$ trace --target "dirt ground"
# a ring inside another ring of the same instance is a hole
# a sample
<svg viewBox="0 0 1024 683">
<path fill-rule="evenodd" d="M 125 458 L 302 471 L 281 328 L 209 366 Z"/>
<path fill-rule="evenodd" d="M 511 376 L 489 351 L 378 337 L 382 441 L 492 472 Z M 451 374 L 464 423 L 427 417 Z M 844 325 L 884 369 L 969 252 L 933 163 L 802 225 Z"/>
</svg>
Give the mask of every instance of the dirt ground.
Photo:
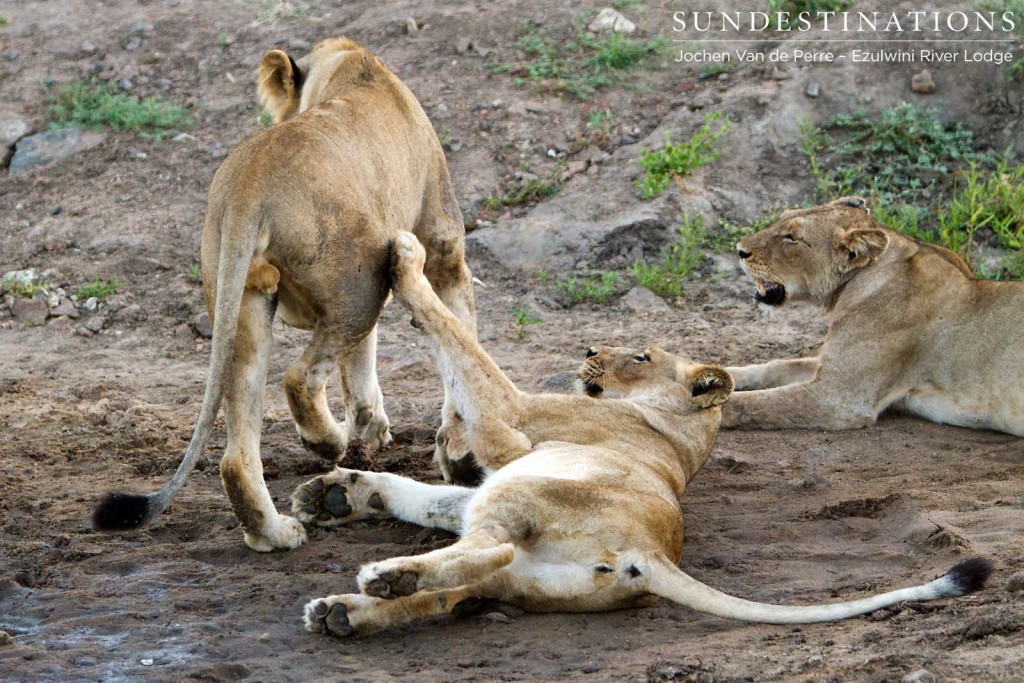
<svg viewBox="0 0 1024 683">
<path fill-rule="evenodd" d="M 100 536 L 89 527 L 90 510 L 105 490 L 149 491 L 163 484 L 185 449 L 201 401 L 210 345 L 189 324 L 202 309 L 200 285 L 186 272 L 197 260 L 207 184 L 223 156 L 258 125 L 252 74 L 263 50 L 276 45 L 300 54 L 320 37 L 343 33 L 372 48 L 412 87 L 448 144 L 453 179 L 470 214 L 484 194 L 515 173 L 526 155 L 543 160 L 547 146 L 582 129 L 588 109 L 578 102 L 516 86 L 508 76 L 489 74 L 477 49 L 461 53 L 460 37 L 511 60 L 522 21 L 564 27 L 595 3 L 552 8 L 540 0 L 462 2 L 337 0 L 288 5 L 274 2 L 26 0 L 3 12 L 13 21 L 0 31 L 0 104 L 45 130 L 46 77 L 64 83 L 89 72 L 133 80 L 133 92 L 191 105 L 198 123 L 185 139 L 157 143 L 129 134 L 108 133 L 103 145 L 33 173 L 0 178 L 0 272 L 33 267 L 71 284 L 115 276 L 126 288 L 106 307 L 107 325 L 97 335 L 76 334 L 77 324 L 23 327 L 7 318 L 0 340 L 0 627 L 13 638 L 0 644 L 0 679 L 7 681 L 390 681 L 594 680 L 659 681 L 970 681 L 1024 680 L 1024 610 L 1006 580 L 1024 568 L 1024 448 L 1019 438 L 887 416 L 872 428 L 850 432 L 722 432 L 710 461 L 686 493 L 684 570 L 715 588 L 756 600 L 795 603 L 854 598 L 929 580 L 969 555 L 991 556 L 999 567 L 986 591 L 959 600 L 904 605 L 841 623 L 800 627 L 747 625 L 699 614 L 671 604 L 605 614 L 539 615 L 496 605 L 480 614 L 346 642 L 302 631 L 300 606 L 312 597 L 354 590 L 356 569 L 366 561 L 442 547 L 452 536 L 396 522 L 362 523 L 329 532 L 312 528 L 308 544 L 289 553 L 258 554 L 248 550 L 220 485 L 216 463 L 225 435 L 217 429 L 204 459 L 168 512 L 146 531 Z M 519 386 L 533 390 L 554 373 L 575 369 L 590 343 L 642 346 L 652 341 L 703 361 L 736 363 L 809 353 L 825 331 L 819 311 L 795 305 L 767 321 L 754 315 L 748 282 L 729 267 L 688 286 L 686 296 L 669 309 L 640 315 L 621 301 L 563 307 L 552 285 L 532 272 L 505 269 L 483 249 L 473 249 L 481 341 Z M 384 452 L 367 456 L 366 466 L 438 482 L 430 457 L 442 395 L 439 379 L 406 316 L 392 306 L 382 322 L 378 367 L 396 442 Z M 283 369 L 302 349 L 307 335 L 276 323 L 262 444 L 268 487 L 282 510 L 293 486 L 324 470 L 323 462 L 299 445 L 281 387 Z M 601 95 L 597 105 L 617 111 L 633 136 L 653 131 L 680 92 L 734 87 L 654 70 Z M 490 113 L 525 100 L 544 104 L 530 123 L 534 144 L 525 150 L 512 140 L 513 122 Z M 521 339 L 509 309 L 528 308 L 541 318 Z M 775 169 L 787 181 L 799 176 L 797 156 Z M 632 10 L 655 26 L 663 4 Z M 407 36 L 408 15 L 424 26 Z"/>
</svg>

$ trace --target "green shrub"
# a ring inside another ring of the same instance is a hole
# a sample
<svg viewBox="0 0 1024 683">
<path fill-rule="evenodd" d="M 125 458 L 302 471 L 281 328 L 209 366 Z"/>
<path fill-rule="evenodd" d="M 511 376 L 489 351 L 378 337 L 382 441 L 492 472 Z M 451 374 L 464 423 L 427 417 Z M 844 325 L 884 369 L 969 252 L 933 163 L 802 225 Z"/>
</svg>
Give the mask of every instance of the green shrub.
<svg viewBox="0 0 1024 683">
<path fill-rule="evenodd" d="M 674 143 L 666 137 L 666 143 L 662 149 L 653 151 L 644 149 L 638 162 L 645 170 L 643 176 L 637 180 L 636 185 L 641 192 L 641 199 L 650 199 L 664 192 L 667 188 L 672 177 L 685 175 L 719 158 L 720 154 L 715 145 L 719 138 L 727 132 L 731 125 L 729 117 L 721 112 L 713 112 L 706 115 L 704 124 L 686 142 Z"/>
<path fill-rule="evenodd" d="M 569 295 L 573 303 L 588 301 L 599 303 L 604 303 L 614 296 L 618 280 L 618 272 L 607 272 L 606 273 L 585 278 L 565 277 L 556 281 L 556 287 Z"/>
<path fill-rule="evenodd" d="M 82 80 L 60 87 L 55 94 L 54 103 L 48 108 L 52 128 L 75 126 L 95 129 L 106 127 L 119 131 L 132 131 L 158 140 L 166 137 L 170 131 L 191 127 L 193 123 L 192 115 L 184 108 L 164 102 L 160 97 L 150 97 L 140 100 L 119 91 L 116 85 L 111 83 L 98 83 Z"/>
<path fill-rule="evenodd" d="M 706 235 L 706 230 L 702 218 L 697 214 L 683 216 L 683 223 L 677 232 L 677 241 L 662 248 L 659 261 L 649 264 L 638 261 L 633 264 L 631 272 L 638 284 L 661 296 L 678 297 L 683 294 L 683 281 L 704 262 L 703 247 Z"/>
<path fill-rule="evenodd" d="M 517 335 L 519 339 L 525 339 L 528 335 L 527 326 L 543 322 L 544 320 L 534 315 L 527 309 L 523 308 L 514 307 L 509 310 L 516 319 L 517 331 Z"/>
<path fill-rule="evenodd" d="M 123 288 L 123 284 L 115 278 L 107 280 L 95 279 L 89 283 L 79 287 L 74 291 L 74 295 L 81 301 L 94 297 L 101 299 L 117 294 Z"/>
</svg>

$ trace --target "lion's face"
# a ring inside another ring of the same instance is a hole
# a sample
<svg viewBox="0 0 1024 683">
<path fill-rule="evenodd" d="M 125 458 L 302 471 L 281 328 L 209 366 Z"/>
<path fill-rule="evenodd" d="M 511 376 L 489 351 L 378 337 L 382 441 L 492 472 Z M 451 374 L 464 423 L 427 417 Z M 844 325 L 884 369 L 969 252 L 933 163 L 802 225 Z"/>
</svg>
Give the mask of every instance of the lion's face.
<svg viewBox="0 0 1024 683">
<path fill-rule="evenodd" d="M 633 399 L 666 395 L 681 396 L 695 409 L 701 409 L 724 403 L 732 392 L 733 384 L 731 376 L 721 367 L 695 363 L 664 351 L 654 345 L 642 350 L 614 347 L 591 347 L 587 349 L 585 361 L 579 373 L 577 385 L 579 391 L 595 398 L 618 398 Z"/>
<path fill-rule="evenodd" d="M 849 196 L 815 208 L 787 212 L 773 225 L 740 241 L 736 246 L 744 269 L 756 286 L 755 301 L 770 306 L 780 306 L 788 299 L 808 299 L 824 305 L 851 273 L 874 262 L 887 248 L 889 240 L 885 230 L 870 218 L 865 200 Z"/>
<path fill-rule="evenodd" d="M 343 38 L 332 38 L 318 42 L 307 56 L 296 59 L 281 50 L 271 50 L 264 55 L 259 68 L 258 89 L 264 108 L 273 115 L 274 123 L 278 123 L 294 116 L 324 100 L 330 91 L 330 84 L 335 77 L 358 75 L 366 69 L 362 62 L 367 61 L 376 62 L 376 58 L 350 40 Z M 339 69 L 343 60 L 350 55 L 358 56 L 358 64 L 345 64 L 345 68 Z"/>
</svg>

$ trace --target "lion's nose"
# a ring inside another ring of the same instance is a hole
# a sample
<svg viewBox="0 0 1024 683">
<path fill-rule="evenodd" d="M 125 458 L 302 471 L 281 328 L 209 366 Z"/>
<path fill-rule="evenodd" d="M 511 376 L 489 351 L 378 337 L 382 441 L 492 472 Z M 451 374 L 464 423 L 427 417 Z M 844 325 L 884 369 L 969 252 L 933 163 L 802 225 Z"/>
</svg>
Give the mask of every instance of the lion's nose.
<svg viewBox="0 0 1024 683">
<path fill-rule="evenodd" d="M 751 253 L 742 249 L 738 244 L 737 246 L 737 253 L 740 258 L 745 260 L 751 256 Z"/>
<path fill-rule="evenodd" d="M 586 358 L 591 358 L 595 356 L 599 353 L 597 349 L 594 347 L 589 347 L 586 351 Z"/>
</svg>

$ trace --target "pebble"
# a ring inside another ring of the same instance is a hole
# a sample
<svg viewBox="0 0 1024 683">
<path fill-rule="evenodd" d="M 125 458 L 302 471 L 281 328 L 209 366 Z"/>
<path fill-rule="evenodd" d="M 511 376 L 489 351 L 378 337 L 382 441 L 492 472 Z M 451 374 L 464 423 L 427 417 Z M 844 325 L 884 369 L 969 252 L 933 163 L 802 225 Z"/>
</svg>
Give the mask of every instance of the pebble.
<svg viewBox="0 0 1024 683">
<path fill-rule="evenodd" d="M 12 636 L 8 632 L 0 630 L 0 646 L 10 646 L 13 642 Z"/>
<path fill-rule="evenodd" d="M 911 83 L 911 88 L 914 93 L 923 94 L 930 94 L 934 92 L 936 87 L 931 71 L 927 69 L 923 69 L 922 71 L 912 76 Z"/>
<path fill-rule="evenodd" d="M 1018 592 L 1024 590 L 1024 571 L 1020 572 L 1017 572 L 1010 576 L 1006 585 L 1006 590 L 1010 592 Z"/>
<path fill-rule="evenodd" d="M 49 314 L 49 310 L 45 302 L 34 299 L 21 298 L 16 301 L 12 310 L 13 316 L 27 325 L 32 326 L 44 325 Z"/>
<path fill-rule="evenodd" d="M 933 683 L 936 681 L 936 677 L 926 669 L 922 668 L 904 676 L 901 679 L 902 683 Z"/>
<path fill-rule="evenodd" d="M 98 301 L 97 297 L 89 297 L 82 305 L 83 309 L 88 312 L 92 312 L 96 310 L 98 306 Z"/>
<path fill-rule="evenodd" d="M 196 315 L 193 320 L 193 327 L 197 335 L 204 338 L 211 339 L 213 332 L 212 323 L 207 312 L 203 311 Z"/>
<path fill-rule="evenodd" d="M 312 44 L 308 41 L 297 38 L 288 39 L 288 47 L 293 50 L 306 52 L 312 48 Z"/>
<path fill-rule="evenodd" d="M 820 84 L 813 82 L 807 84 L 805 91 L 806 96 L 811 98 L 815 98 L 819 97 L 820 93 Z"/>
<path fill-rule="evenodd" d="M 505 624 L 512 623 L 512 619 L 506 615 L 499 612 L 492 612 L 485 614 L 482 618 L 495 623 L 501 623 Z"/>
<path fill-rule="evenodd" d="M 420 27 L 414 17 L 411 16 L 406 18 L 406 33 L 410 35 L 414 34 L 420 30 Z"/>
<path fill-rule="evenodd" d="M 473 46 L 473 42 L 471 38 L 467 37 L 461 37 L 456 40 L 455 45 L 455 49 L 458 54 L 464 54 L 468 52 Z"/>
</svg>

